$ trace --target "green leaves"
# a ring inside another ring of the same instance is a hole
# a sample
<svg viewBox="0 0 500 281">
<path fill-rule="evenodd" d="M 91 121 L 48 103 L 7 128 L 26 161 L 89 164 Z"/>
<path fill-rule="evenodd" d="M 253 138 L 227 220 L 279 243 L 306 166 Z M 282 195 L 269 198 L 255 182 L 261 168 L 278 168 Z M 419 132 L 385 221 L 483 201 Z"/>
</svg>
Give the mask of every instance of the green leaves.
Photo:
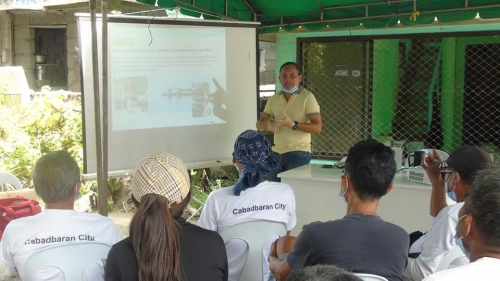
<svg viewBox="0 0 500 281">
<path fill-rule="evenodd" d="M 65 96 L 44 91 L 43 95 L 35 97 L 28 105 L 22 105 L 18 103 L 12 103 L 8 104 L 0 103 L 0 170 L 10 172 L 16 175 L 25 186 L 30 181 L 32 168 L 39 157 L 48 152 L 56 150 L 65 149 L 73 156 L 81 168 L 83 162 L 82 121 L 80 97 L 69 99 Z"/>
</svg>

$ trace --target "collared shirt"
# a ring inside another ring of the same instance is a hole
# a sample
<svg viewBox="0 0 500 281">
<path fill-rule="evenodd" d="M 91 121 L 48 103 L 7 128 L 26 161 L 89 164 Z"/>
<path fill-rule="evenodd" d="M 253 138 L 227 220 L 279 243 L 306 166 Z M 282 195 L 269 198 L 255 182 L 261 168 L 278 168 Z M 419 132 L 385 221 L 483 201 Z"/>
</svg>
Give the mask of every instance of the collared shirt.
<svg viewBox="0 0 500 281">
<path fill-rule="evenodd" d="M 320 108 L 313 94 L 303 87 L 300 92 L 293 94 L 288 101 L 285 98 L 283 92 L 278 92 L 269 99 L 265 107 L 263 114 L 273 117 L 277 120 L 280 120 L 285 118 L 284 112 L 294 121 L 301 123 L 309 123 L 309 117 L 315 115 L 320 115 Z M 274 134 L 274 142 L 273 151 L 281 154 L 293 151 L 302 151 L 311 152 L 311 134 L 303 132 L 287 127 L 282 127 L 279 132 Z"/>
</svg>

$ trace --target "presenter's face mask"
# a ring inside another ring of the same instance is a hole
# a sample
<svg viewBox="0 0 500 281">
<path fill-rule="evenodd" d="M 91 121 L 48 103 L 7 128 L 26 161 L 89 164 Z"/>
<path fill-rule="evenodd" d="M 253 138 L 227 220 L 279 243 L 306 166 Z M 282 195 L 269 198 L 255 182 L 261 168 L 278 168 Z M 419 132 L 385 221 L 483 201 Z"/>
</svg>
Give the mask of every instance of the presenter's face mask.
<svg viewBox="0 0 500 281">
<path fill-rule="evenodd" d="M 455 237 L 455 241 L 458 246 L 459 246 L 466 256 L 466 257 L 470 259 L 470 253 L 469 249 L 466 248 L 463 243 L 463 238 L 464 238 L 469 234 L 471 225 L 470 222 L 467 228 L 467 232 L 465 235 L 459 236 L 459 231 L 458 229 L 460 225 L 460 221 L 461 221 L 470 214 L 466 214 L 457 219 L 457 227 Z"/>
</svg>

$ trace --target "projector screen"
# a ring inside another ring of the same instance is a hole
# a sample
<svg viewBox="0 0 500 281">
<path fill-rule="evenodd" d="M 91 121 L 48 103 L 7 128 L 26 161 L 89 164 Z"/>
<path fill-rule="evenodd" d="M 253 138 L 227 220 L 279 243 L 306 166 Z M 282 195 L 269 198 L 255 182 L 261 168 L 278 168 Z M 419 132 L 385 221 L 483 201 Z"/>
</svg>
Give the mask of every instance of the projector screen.
<svg viewBox="0 0 500 281">
<path fill-rule="evenodd" d="M 202 163 L 206 166 L 215 165 L 231 158 L 235 138 L 246 129 L 254 129 L 258 116 L 258 56 L 257 23 L 195 20 L 161 19 L 149 17 L 110 16 L 108 25 L 108 171 L 133 169 L 144 156 L 155 151 L 166 151 L 179 157 L 186 163 Z M 93 173 L 97 171 L 91 36 L 90 18 L 88 14 L 77 14 L 78 23 L 84 119 L 84 131 L 85 173 Z M 97 23 L 99 62 L 99 75 L 102 76 L 101 22 L 99 17 Z"/>
</svg>

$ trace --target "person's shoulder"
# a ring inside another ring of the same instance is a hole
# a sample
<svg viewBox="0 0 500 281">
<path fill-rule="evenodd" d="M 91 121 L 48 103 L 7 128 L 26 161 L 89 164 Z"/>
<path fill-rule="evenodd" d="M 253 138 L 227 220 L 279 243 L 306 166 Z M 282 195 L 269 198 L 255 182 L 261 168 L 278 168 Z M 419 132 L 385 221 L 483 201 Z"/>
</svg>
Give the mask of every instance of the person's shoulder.
<svg viewBox="0 0 500 281">
<path fill-rule="evenodd" d="M 281 182 L 267 181 L 264 182 L 260 184 L 263 185 L 265 185 L 272 188 L 274 191 L 275 189 L 288 190 L 293 191 L 292 187 L 289 184 Z"/>
<path fill-rule="evenodd" d="M 383 222 L 387 232 L 394 236 L 399 236 L 407 238 L 409 241 L 409 236 L 407 232 L 401 227 L 397 225 L 390 222 L 384 221 Z"/>
<path fill-rule="evenodd" d="M 234 186 L 229 186 L 227 187 L 221 188 L 213 191 L 210 193 L 207 199 L 208 200 L 213 200 L 217 198 L 225 197 L 233 195 L 233 191 L 232 191 Z"/>
<path fill-rule="evenodd" d="M 436 221 L 439 220 L 441 220 L 443 218 L 448 218 L 450 217 L 454 219 L 455 220 L 457 219 L 459 211 L 463 207 L 464 203 L 462 202 L 447 206 L 440 211 L 436 217 Z"/>
<path fill-rule="evenodd" d="M 186 234 L 191 233 L 189 234 L 191 237 L 191 234 L 198 240 L 204 241 L 204 243 L 211 243 L 211 242 L 224 244 L 222 238 L 218 232 L 200 227 L 196 225 L 192 224 L 188 222 L 183 222 L 182 225 L 182 231 Z"/>
</svg>

